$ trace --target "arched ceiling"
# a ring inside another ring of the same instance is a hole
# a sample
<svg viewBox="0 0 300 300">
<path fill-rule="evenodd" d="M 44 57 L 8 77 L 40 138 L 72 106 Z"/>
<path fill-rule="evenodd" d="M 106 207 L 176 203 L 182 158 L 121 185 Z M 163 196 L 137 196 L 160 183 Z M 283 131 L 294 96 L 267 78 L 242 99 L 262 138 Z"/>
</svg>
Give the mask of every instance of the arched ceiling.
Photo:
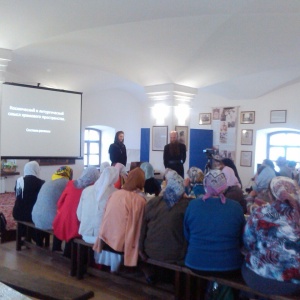
<svg viewBox="0 0 300 300">
<path fill-rule="evenodd" d="M 172 83 L 189 86 L 230 99 L 248 100 L 257 98 L 288 85 L 297 83 L 300 79 L 300 0 L 230 0 L 224 1 L 192 0 L 188 1 L 176 0 L 32 0 L 0 0 L 0 48 L 12 50 L 12 60 L 8 65 L 5 75 L 7 81 L 31 84 L 40 83 L 45 86 L 80 91 L 87 93 L 110 88 L 124 89 L 142 99 L 144 95 L 144 87 L 157 84 Z"/>
</svg>

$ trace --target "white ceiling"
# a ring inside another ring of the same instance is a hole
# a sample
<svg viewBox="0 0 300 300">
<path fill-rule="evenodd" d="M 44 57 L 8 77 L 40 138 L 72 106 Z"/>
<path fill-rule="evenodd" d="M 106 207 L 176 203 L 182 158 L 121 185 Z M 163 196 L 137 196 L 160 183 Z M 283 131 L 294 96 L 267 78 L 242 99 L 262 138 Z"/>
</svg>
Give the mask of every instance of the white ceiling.
<svg viewBox="0 0 300 300">
<path fill-rule="evenodd" d="M 35 84 L 90 93 L 103 89 L 116 88 L 124 89 L 143 99 L 144 86 L 168 83 L 174 83 L 192 87 L 231 99 L 250 99 L 259 97 L 286 86 L 300 81 L 300 0 L 137 0 L 0 0 L 0 48 L 12 50 L 12 60 L 8 65 L 4 78 L 8 81 L 30 84 Z"/>
</svg>

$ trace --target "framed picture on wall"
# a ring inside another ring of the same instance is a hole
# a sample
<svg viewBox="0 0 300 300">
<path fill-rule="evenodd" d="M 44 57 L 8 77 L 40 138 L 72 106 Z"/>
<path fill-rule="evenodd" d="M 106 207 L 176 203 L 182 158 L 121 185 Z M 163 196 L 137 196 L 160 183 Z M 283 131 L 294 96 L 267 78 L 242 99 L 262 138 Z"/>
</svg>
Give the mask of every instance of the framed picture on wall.
<svg viewBox="0 0 300 300">
<path fill-rule="evenodd" d="M 252 165 L 252 151 L 241 151 L 240 166 L 251 167 Z"/>
<path fill-rule="evenodd" d="M 253 111 L 242 111 L 240 115 L 240 123 L 243 124 L 254 124 L 255 122 L 255 112 Z"/>
<path fill-rule="evenodd" d="M 286 123 L 286 120 L 287 110 L 272 110 L 270 113 L 270 123 Z"/>
<path fill-rule="evenodd" d="M 186 149 L 188 149 L 188 126 L 175 126 L 175 131 L 179 132 L 178 133 L 178 140 L 181 144 L 182 143 L 186 145 Z"/>
<path fill-rule="evenodd" d="M 164 146 L 167 144 L 168 138 L 168 126 L 153 126 L 152 129 L 152 150 L 155 151 L 162 151 L 164 150 Z"/>
<path fill-rule="evenodd" d="M 202 125 L 207 125 L 211 124 L 211 113 L 200 113 L 199 116 L 199 124 Z"/>
<path fill-rule="evenodd" d="M 253 141 L 253 130 L 245 129 L 244 128 L 241 132 L 241 145 L 252 145 Z"/>
</svg>

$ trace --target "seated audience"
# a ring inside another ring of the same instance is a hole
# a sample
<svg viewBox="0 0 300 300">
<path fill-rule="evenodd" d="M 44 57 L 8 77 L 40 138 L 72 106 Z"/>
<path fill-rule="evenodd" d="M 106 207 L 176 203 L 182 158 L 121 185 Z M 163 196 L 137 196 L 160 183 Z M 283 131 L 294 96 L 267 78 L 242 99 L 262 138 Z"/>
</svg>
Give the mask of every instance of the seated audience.
<svg viewBox="0 0 300 300">
<path fill-rule="evenodd" d="M 161 188 L 160 184 L 154 177 L 154 170 L 151 164 L 147 162 L 145 162 L 140 165 L 140 168 L 144 171 L 145 175 L 145 181 L 144 192 L 151 195 L 153 194 L 156 196 L 158 196 L 161 190 Z"/>
<path fill-rule="evenodd" d="M 37 199 L 38 194 L 41 188 L 45 181 L 39 178 L 40 166 L 36 161 L 31 161 L 26 163 L 24 167 L 24 176 L 18 178 L 16 182 L 15 188 L 16 200 L 14 205 L 12 214 L 15 220 L 30 222 L 32 222 L 32 211 Z M 43 246 L 42 240 L 36 236 L 36 231 L 32 229 L 30 235 L 36 242 L 39 246 Z M 26 233 L 26 229 L 22 224 L 20 227 L 20 233 L 23 238 Z"/>
<path fill-rule="evenodd" d="M 40 190 L 38 195 L 37 200 L 33 208 L 32 214 L 32 218 L 34 223 L 37 228 L 46 229 L 52 229 L 53 221 L 56 215 L 57 207 L 57 203 L 59 199 L 69 180 L 72 180 L 73 170 L 68 166 L 61 166 L 52 176 L 52 180 L 45 183 Z"/>
<path fill-rule="evenodd" d="M 264 205 L 270 202 L 271 200 L 269 193 L 269 184 L 272 179 L 276 176 L 273 162 L 269 159 L 265 159 L 262 164 L 254 178 L 254 181 L 252 185 L 252 190 L 249 194 L 246 199 L 247 203 L 247 209 L 248 213 L 251 213 L 253 209 L 254 209 L 262 205 Z"/>
<path fill-rule="evenodd" d="M 291 172 L 291 178 L 295 180 L 299 179 L 297 177 L 298 171 L 297 173 L 296 166 L 298 164 L 294 161 L 288 161 L 287 164 L 287 166 Z"/>
<path fill-rule="evenodd" d="M 126 168 L 123 164 L 119 163 L 117 163 L 113 165 L 118 171 L 119 173 L 119 178 L 117 182 L 116 181 L 115 186 L 117 189 L 121 189 L 121 188 L 125 182 L 128 175 L 126 169 Z"/>
<path fill-rule="evenodd" d="M 279 176 L 283 176 L 287 177 L 292 178 L 292 170 L 288 167 L 288 163 L 285 157 L 281 157 L 280 155 L 276 161 L 276 163 L 279 168 L 279 174 L 276 175 Z"/>
<path fill-rule="evenodd" d="M 100 228 L 99 238 L 96 241 L 93 247 L 94 251 L 100 252 L 103 250 L 111 250 L 117 252 L 119 254 L 124 253 L 124 266 L 136 266 L 138 259 L 138 246 L 142 221 L 146 202 L 145 195 L 142 191 L 144 187 L 145 179 L 145 175 L 141 168 L 138 167 L 129 172 L 127 180 L 121 189 L 114 192 L 108 200 Z M 120 261 L 116 262 L 103 262 L 103 264 L 110 265 L 115 264 L 115 270 L 117 270 L 120 263 Z"/>
<path fill-rule="evenodd" d="M 184 198 L 184 187 L 183 178 L 174 171 L 172 170 L 168 179 L 165 191 L 163 196 L 155 197 L 148 202 L 146 206 L 142 225 L 139 246 L 140 254 L 142 258 L 149 257 L 153 259 L 172 263 L 173 262 L 183 261 L 186 249 L 186 244 L 183 232 L 183 223 L 184 213 L 188 204 L 188 199 Z"/>
<path fill-rule="evenodd" d="M 66 246 L 64 250 L 64 255 L 68 257 L 70 256 L 70 243 L 72 239 L 80 236 L 78 232 L 79 226 L 80 224 L 76 213 L 80 198 L 83 189 L 90 185 L 94 184 L 100 175 L 98 169 L 92 166 L 90 166 L 84 169 L 80 177 L 76 180 L 69 181 L 66 186 L 58 201 L 57 206 L 57 213 L 54 219 L 53 224 L 53 228 L 54 234 L 59 240 L 67 242 Z"/>
<path fill-rule="evenodd" d="M 77 210 L 77 215 L 79 222 L 80 220 L 79 233 L 85 242 L 90 243 L 94 243 L 99 232 L 99 228 L 103 217 L 105 207 L 108 199 L 113 192 L 117 190 L 114 186 L 114 184 L 118 179 L 119 175 L 118 170 L 114 167 L 109 167 L 104 169 L 99 179 L 96 181 L 94 185 L 86 187 L 82 192 Z"/>
<path fill-rule="evenodd" d="M 204 175 L 201 169 L 196 167 L 192 167 L 187 171 L 188 177 L 184 179 L 185 191 L 185 196 L 188 198 L 198 198 L 204 195 L 205 193 L 204 187 L 203 184 Z"/>
<path fill-rule="evenodd" d="M 204 176 L 204 186 L 207 193 L 201 198 L 191 200 L 186 210 L 184 220 L 184 232 L 188 245 L 185 261 L 185 265 L 191 269 L 196 273 L 206 275 L 234 274 L 240 270 L 243 261 L 243 257 L 241 252 L 243 228 L 245 223 L 244 215 L 241 207 L 236 201 L 226 198 L 223 193 L 227 188 L 227 184 L 225 176 L 220 170 L 211 170 Z"/>
<path fill-rule="evenodd" d="M 272 202 L 268 205 L 257 208 L 249 217 L 246 224 L 244 232 L 244 245 L 246 252 L 246 259 L 242 269 L 243 276 L 247 284 L 253 289 L 259 292 L 266 294 L 286 295 L 300 292 L 300 250 L 299 246 L 300 236 L 300 194 L 299 187 L 291 178 L 278 176 L 272 179 L 269 187 L 272 198 Z"/>
</svg>

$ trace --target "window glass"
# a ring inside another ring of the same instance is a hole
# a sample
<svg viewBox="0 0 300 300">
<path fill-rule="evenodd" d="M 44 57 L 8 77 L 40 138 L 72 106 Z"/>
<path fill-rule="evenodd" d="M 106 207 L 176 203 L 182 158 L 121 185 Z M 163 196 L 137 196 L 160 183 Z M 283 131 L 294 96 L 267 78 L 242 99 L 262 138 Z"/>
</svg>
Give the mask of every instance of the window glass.
<svg viewBox="0 0 300 300">
<path fill-rule="evenodd" d="M 286 145 L 293 146 L 300 146 L 300 134 L 293 134 L 291 133 L 286 135 Z"/>
<path fill-rule="evenodd" d="M 92 142 L 91 141 L 89 150 L 90 154 L 94 154 L 99 153 L 99 143 L 96 143 Z"/>
<path fill-rule="evenodd" d="M 300 166 L 300 133 L 288 131 L 284 131 L 286 132 L 272 133 L 268 135 L 268 158 L 272 160 L 276 166 L 276 161 L 279 156 L 285 157 L 286 160 L 295 161 Z"/>
<path fill-rule="evenodd" d="M 300 160 L 300 146 L 299 148 L 295 147 L 290 147 L 288 148 L 287 149 L 287 153 L 286 158 L 287 160 L 296 161 L 296 162 Z"/>
<path fill-rule="evenodd" d="M 269 155 L 269 159 L 273 161 L 276 161 L 279 156 L 285 156 L 285 149 L 282 147 L 270 147 Z"/>
<path fill-rule="evenodd" d="M 278 134 L 275 134 L 270 136 L 270 145 L 285 145 L 285 140 L 286 134 L 282 133 Z"/>
<path fill-rule="evenodd" d="M 84 164 L 85 166 L 92 165 L 98 167 L 100 167 L 100 162 L 101 162 L 100 158 L 101 152 L 101 131 L 94 129 L 86 129 L 84 135 L 85 140 L 84 145 Z"/>
<path fill-rule="evenodd" d="M 89 165 L 99 165 L 99 155 L 89 155 Z"/>
</svg>

